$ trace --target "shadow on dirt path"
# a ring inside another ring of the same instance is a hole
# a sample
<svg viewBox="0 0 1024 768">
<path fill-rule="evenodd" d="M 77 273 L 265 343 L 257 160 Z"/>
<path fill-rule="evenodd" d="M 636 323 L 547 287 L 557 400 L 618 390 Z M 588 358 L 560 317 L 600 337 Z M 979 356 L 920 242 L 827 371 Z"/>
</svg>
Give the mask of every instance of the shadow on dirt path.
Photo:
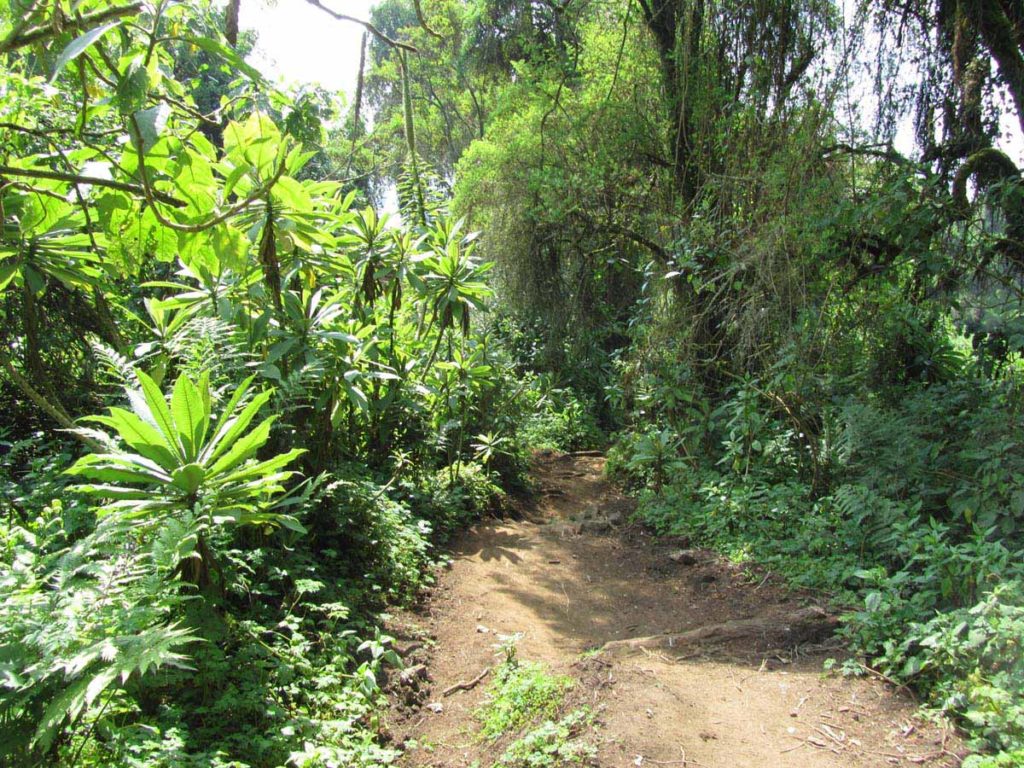
<svg viewBox="0 0 1024 768">
<path fill-rule="evenodd" d="M 495 663 L 495 646 L 502 636 L 518 635 L 519 658 L 539 661 L 578 680 L 574 697 L 597 713 L 596 742 L 599 766 L 694 766 L 706 768 L 775 768 L 914 765 L 955 766 L 960 745 L 946 726 L 921 721 L 912 700 L 879 681 L 821 674 L 824 657 L 841 655 L 824 622 L 798 631 L 792 617 L 808 607 L 809 598 L 785 591 L 708 552 L 680 549 L 677 542 L 659 542 L 627 522 L 631 504 L 603 479 L 603 457 L 541 455 L 533 471 L 540 493 L 519 521 L 483 521 L 453 542 L 451 568 L 443 571 L 425 610 L 395 618 L 395 633 L 405 637 L 407 659 L 415 670 L 404 679 L 413 691 L 398 685 L 390 721 L 396 740 L 407 745 L 404 766 L 490 767 L 502 751 L 477 739 L 474 712 L 485 699 L 487 682 L 443 696 L 450 687 L 472 680 Z M 588 654 L 610 642 L 652 637 L 639 648 Z"/>
</svg>

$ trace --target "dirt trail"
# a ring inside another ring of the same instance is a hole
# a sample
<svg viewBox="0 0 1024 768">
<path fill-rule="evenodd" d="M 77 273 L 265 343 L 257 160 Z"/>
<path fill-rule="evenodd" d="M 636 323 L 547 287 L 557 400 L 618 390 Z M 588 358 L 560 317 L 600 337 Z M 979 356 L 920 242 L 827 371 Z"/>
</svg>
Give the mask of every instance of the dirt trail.
<svg viewBox="0 0 1024 768">
<path fill-rule="evenodd" d="M 443 571 L 429 604 L 417 614 L 396 617 L 394 630 L 403 640 L 410 662 L 426 661 L 418 697 L 398 694 L 391 722 L 396 739 L 408 745 L 404 765 L 424 767 L 490 766 L 504 748 L 479 741 L 473 713 L 486 697 L 486 682 L 444 697 L 444 691 L 494 665 L 497 636 L 519 634 L 519 657 L 542 662 L 578 680 L 574 696 L 597 713 L 598 766 L 672 766 L 707 768 L 831 768 L 835 766 L 956 765 L 957 741 L 943 726 L 922 722 L 912 701 L 879 681 L 822 675 L 822 659 L 839 653 L 811 642 L 787 624 L 788 617 L 808 604 L 807 598 L 788 593 L 707 552 L 679 552 L 679 543 L 657 542 L 641 530 L 625 524 L 630 504 L 602 479 L 603 459 L 595 456 L 546 456 L 538 459 L 534 474 L 541 492 L 519 521 L 484 521 L 454 542 L 451 568 Z M 752 618 L 765 631 L 741 632 L 739 637 L 693 645 L 597 654 L 583 653 L 612 641 L 684 631 Z"/>
</svg>

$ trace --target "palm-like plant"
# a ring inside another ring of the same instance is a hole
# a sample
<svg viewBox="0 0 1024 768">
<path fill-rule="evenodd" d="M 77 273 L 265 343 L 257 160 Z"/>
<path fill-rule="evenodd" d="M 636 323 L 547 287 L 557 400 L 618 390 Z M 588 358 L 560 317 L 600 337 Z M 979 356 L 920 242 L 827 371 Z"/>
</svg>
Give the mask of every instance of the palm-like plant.
<svg viewBox="0 0 1024 768">
<path fill-rule="evenodd" d="M 132 409 L 111 408 L 107 416 L 93 416 L 89 420 L 113 429 L 117 437 L 94 429 L 82 430 L 109 447 L 108 452 L 86 455 L 67 471 L 98 482 L 77 486 L 80 491 L 103 497 L 106 501 L 100 513 L 112 523 L 146 534 L 172 521 L 189 525 L 194 546 L 178 554 L 194 563 L 190 581 L 205 584 L 213 558 L 206 544 L 206 533 L 224 525 L 256 525 L 264 528 L 283 527 L 300 533 L 305 531 L 296 518 L 273 509 L 273 503 L 285 490 L 284 484 L 295 473 L 284 469 L 304 451 L 295 449 L 261 461 L 254 458 L 258 450 L 267 442 L 275 416 L 248 428 L 273 392 L 265 390 L 248 399 L 252 376 L 238 387 L 215 420 L 211 411 L 212 396 L 208 373 L 194 383 L 184 375 L 178 378 L 168 399 L 151 377 L 141 370 L 136 373 L 141 388 L 125 390 Z"/>
<path fill-rule="evenodd" d="M 446 332 L 458 325 L 464 338 L 469 335 L 471 310 L 481 311 L 492 292 L 483 278 L 494 266 L 493 262 L 479 263 L 474 259 L 472 251 L 473 235 L 463 237 L 459 235 L 461 223 L 443 219 L 430 234 L 431 246 L 430 254 L 418 259 L 417 270 L 408 272 L 408 279 L 423 300 L 424 309 L 429 308 L 431 319 L 422 338 L 427 338 L 437 324 L 437 338 L 424 367 L 424 371 L 430 371 Z"/>
<path fill-rule="evenodd" d="M 684 464 L 678 460 L 678 453 L 681 442 L 672 430 L 664 429 L 647 433 L 639 442 L 636 447 L 636 451 L 628 461 L 628 466 L 632 469 L 646 468 L 650 470 L 653 487 L 656 493 L 660 493 L 668 477 L 669 470 L 676 470 L 684 468 Z"/>
</svg>

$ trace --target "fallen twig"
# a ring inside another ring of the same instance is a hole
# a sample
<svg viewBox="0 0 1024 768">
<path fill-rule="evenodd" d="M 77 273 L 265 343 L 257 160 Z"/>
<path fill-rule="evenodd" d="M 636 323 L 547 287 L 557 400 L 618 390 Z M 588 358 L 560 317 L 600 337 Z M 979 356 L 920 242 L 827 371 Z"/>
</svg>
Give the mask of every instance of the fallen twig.
<svg viewBox="0 0 1024 768">
<path fill-rule="evenodd" d="M 858 662 L 858 666 L 870 675 L 875 677 L 904 692 L 916 703 L 918 703 L 917 697 L 911 689 L 906 685 L 899 682 L 879 671 L 863 663 Z"/>
<path fill-rule="evenodd" d="M 467 682 L 459 682 L 443 691 L 442 696 L 446 697 L 458 691 L 467 691 L 472 689 L 484 679 L 491 671 L 491 667 L 486 667 L 482 672 L 473 679 Z"/>
</svg>

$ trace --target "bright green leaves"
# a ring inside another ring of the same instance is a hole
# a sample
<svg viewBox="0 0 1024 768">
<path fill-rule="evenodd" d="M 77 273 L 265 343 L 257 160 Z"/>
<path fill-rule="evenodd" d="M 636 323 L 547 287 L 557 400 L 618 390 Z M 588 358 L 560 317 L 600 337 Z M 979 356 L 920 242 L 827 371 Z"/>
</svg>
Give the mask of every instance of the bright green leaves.
<svg viewBox="0 0 1024 768">
<path fill-rule="evenodd" d="M 152 107 L 141 109 L 134 114 L 135 124 L 138 128 L 144 151 L 149 151 L 164 132 L 171 114 L 171 108 L 165 103 L 161 103 Z"/>
<path fill-rule="evenodd" d="M 418 279 L 414 281 L 430 304 L 435 317 L 439 319 L 442 331 L 458 323 L 464 336 L 469 336 L 470 310 L 482 310 L 486 299 L 492 294 L 483 277 L 494 267 L 493 263 L 477 263 L 472 255 L 472 237 L 463 237 L 458 234 L 462 223 L 442 219 L 431 233 L 433 253 L 421 262 L 422 270 Z"/>
<path fill-rule="evenodd" d="M 14 282 L 17 286 L 26 285 L 36 295 L 43 291 L 49 276 L 69 287 L 87 288 L 97 284 L 101 276 L 100 261 L 92 246 L 104 243 L 104 238 L 96 233 L 91 237 L 82 231 L 86 221 L 82 212 L 58 194 L 59 182 L 43 181 L 38 185 L 50 194 L 27 193 L 16 188 L 5 188 L 0 199 L 6 218 L 0 231 L 0 291 Z"/>
<path fill-rule="evenodd" d="M 19 265 L 17 261 L 10 257 L 10 254 L 6 254 L 0 253 L 0 292 L 5 289 L 19 272 Z"/>
<path fill-rule="evenodd" d="M 208 37 L 190 37 L 187 38 L 188 44 L 207 52 L 213 54 L 221 59 L 235 71 L 243 73 L 247 77 L 257 83 L 264 83 L 262 74 L 248 63 L 235 50 L 215 39 Z"/>
<path fill-rule="evenodd" d="M 75 39 L 67 45 L 55 62 L 51 82 L 56 79 L 65 66 L 83 53 L 109 31 L 119 25 L 121 21 L 116 21 L 88 31 Z"/>
<path fill-rule="evenodd" d="M 194 382 L 180 375 L 167 399 L 153 379 L 141 371 L 136 372 L 140 387 L 126 392 L 133 410 L 111 408 L 109 415 L 90 419 L 113 430 L 127 449 L 85 456 L 67 472 L 94 480 L 99 484 L 78 486 L 81 491 L 109 499 L 105 509 L 108 514 L 119 514 L 142 525 L 156 525 L 164 515 L 190 511 L 198 504 L 215 523 L 258 524 L 264 526 L 283 526 L 299 532 L 302 528 L 296 519 L 266 510 L 274 497 L 284 492 L 284 483 L 295 473 L 285 470 L 303 451 L 292 450 L 259 462 L 253 458 L 269 439 L 274 416 L 249 429 L 271 392 L 262 392 L 248 399 L 251 378 L 237 388 L 214 423 L 211 412 L 212 396 L 208 374 Z M 115 446 L 117 440 L 108 436 L 106 441 Z"/>
<path fill-rule="evenodd" d="M 150 90 L 157 76 L 158 70 L 152 66 L 148 66 L 144 57 L 140 55 L 132 58 L 127 64 L 117 85 L 116 94 L 116 103 L 122 115 L 129 116 L 141 110 L 145 107 Z"/>
<path fill-rule="evenodd" d="M 210 392 L 208 374 L 203 374 L 198 387 L 185 376 L 180 376 L 175 384 L 171 399 L 171 414 L 177 429 L 185 455 L 192 460 L 198 457 L 198 449 L 202 444 L 210 424 Z"/>
<path fill-rule="evenodd" d="M 231 448 L 245 431 L 262 407 L 270 399 L 271 391 L 261 392 L 246 403 L 244 399 L 252 380 L 250 377 L 237 389 L 224 410 L 230 416 L 221 419 L 220 424 L 210 441 L 203 447 L 200 456 L 203 463 L 211 463 Z"/>
<path fill-rule="evenodd" d="M 206 472 L 202 466 L 194 463 L 183 466 L 173 471 L 171 484 L 190 496 L 196 493 L 201 486 L 206 476 Z"/>
<path fill-rule="evenodd" d="M 125 443 L 139 454 L 162 467 L 172 466 L 181 457 L 168 446 L 164 438 L 150 419 L 141 418 L 137 413 L 114 407 L 110 409 L 109 416 L 95 416 L 90 420 L 114 429 Z"/>
<path fill-rule="evenodd" d="M 40 719 L 32 744 L 43 750 L 48 749 L 65 720 L 75 720 L 115 682 L 126 683 L 131 676 L 143 676 L 151 669 L 167 666 L 189 669 L 185 658 L 177 649 L 200 639 L 188 630 L 172 625 L 151 627 L 136 634 L 129 634 L 105 638 L 82 650 L 66 663 L 65 677 L 71 680 L 60 695 L 52 700 Z"/>
<path fill-rule="evenodd" d="M 244 122 L 231 122 L 224 131 L 224 149 L 228 159 L 238 167 L 250 167 L 258 178 L 265 178 L 272 176 L 286 153 L 282 153 L 284 141 L 280 131 L 271 119 L 263 113 L 255 112 Z"/>
<path fill-rule="evenodd" d="M 188 456 L 183 447 L 175 424 L 168 406 L 157 384 L 145 372 L 139 371 L 137 375 L 140 383 L 143 397 L 141 401 L 135 393 L 129 393 L 133 407 L 141 418 L 158 428 L 161 434 L 165 445 L 171 449 L 179 459 L 187 460 Z"/>
</svg>

